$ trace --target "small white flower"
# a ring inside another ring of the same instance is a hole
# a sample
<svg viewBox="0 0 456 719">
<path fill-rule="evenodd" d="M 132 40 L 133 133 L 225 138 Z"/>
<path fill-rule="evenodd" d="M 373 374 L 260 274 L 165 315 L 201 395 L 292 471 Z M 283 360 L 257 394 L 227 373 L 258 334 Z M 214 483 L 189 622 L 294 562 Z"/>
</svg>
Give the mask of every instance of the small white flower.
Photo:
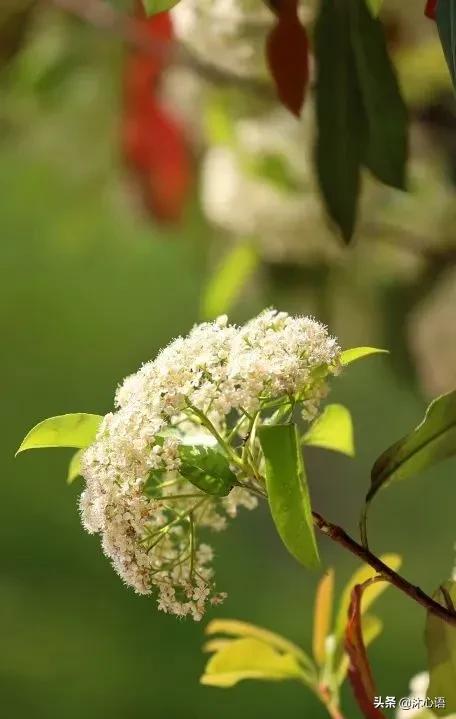
<svg viewBox="0 0 456 719">
<path fill-rule="evenodd" d="M 184 445 L 197 445 L 210 451 L 219 444 L 239 485 L 251 481 L 251 466 L 243 458 L 242 447 L 249 435 L 254 417 L 257 425 L 271 418 L 270 404 L 299 405 L 306 416 L 315 413 L 326 390 L 326 379 L 338 370 L 339 348 L 324 326 L 312 319 L 267 310 L 241 328 L 229 324 L 225 315 L 214 322 L 196 325 L 186 337 L 179 337 L 136 373 L 126 379 L 115 395 L 117 410 L 104 418 L 94 444 L 83 453 L 82 468 L 87 486 L 80 499 L 82 521 L 87 531 L 100 533 L 103 550 L 125 582 L 141 594 L 158 593 L 158 607 L 163 611 L 200 620 L 207 602 L 220 603 L 226 595 L 216 592 L 211 565 L 214 553 L 208 545 L 200 542 L 200 530 L 221 531 L 237 513 L 238 507 L 254 509 L 257 498 L 241 486 L 234 487 L 227 497 L 207 495 L 184 477 L 180 452 Z"/>
</svg>

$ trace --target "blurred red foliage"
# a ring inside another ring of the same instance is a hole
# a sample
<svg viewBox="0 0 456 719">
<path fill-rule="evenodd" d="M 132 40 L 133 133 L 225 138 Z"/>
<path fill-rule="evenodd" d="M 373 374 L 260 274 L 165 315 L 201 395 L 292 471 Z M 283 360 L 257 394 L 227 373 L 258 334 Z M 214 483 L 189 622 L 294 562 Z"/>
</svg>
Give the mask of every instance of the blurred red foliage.
<svg viewBox="0 0 456 719">
<path fill-rule="evenodd" d="M 161 54 L 146 53 L 140 49 L 134 48 L 128 51 L 124 68 L 124 95 L 122 137 L 122 149 L 127 164 L 136 177 L 146 207 L 155 219 L 162 222 L 176 222 L 180 220 L 188 196 L 191 179 L 191 166 L 190 153 L 182 126 L 163 105 L 160 96 L 160 85 L 167 63 Z M 142 31 L 165 46 L 173 41 L 172 23 L 168 13 L 163 13 L 147 18 L 139 5 L 136 13 L 137 21 Z"/>
</svg>

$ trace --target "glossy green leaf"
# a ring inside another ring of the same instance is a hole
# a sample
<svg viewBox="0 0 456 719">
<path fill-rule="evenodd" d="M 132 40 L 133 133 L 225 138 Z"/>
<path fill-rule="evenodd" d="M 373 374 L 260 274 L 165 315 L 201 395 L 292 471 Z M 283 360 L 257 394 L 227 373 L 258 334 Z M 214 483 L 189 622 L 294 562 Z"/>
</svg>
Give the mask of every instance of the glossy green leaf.
<svg viewBox="0 0 456 719">
<path fill-rule="evenodd" d="M 228 495 L 236 481 L 236 477 L 230 468 L 229 463 L 225 455 L 217 449 L 207 445 L 181 445 L 179 448 L 179 455 L 181 462 L 179 469 L 180 474 L 197 487 L 206 493 L 215 496 L 224 496 Z"/>
<path fill-rule="evenodd" d="M 456 454 L 456 390 L 437 398 L 430 404 L 422 421 L 412 432 L 404 437 L 384 452 L 376 461 L 371 471 L 371 488 L 367 496 L 369 502 L 380 488 L 390 481 L 409 478 L 437 463 Z"/>
<path fill-rule="evenodd" d="M 202 313 L 205 318 L 212 319 L 231 310 L 257 267 L 259 262 L 257 253 L 250 244 L 238 244 L 231 249 L 224 258 L 219 266 L 211 277 L 203 295 Z"/>
<path fill-rule="evenodd" d="M 317 66 L 316 103 L 317 126 L 318 130 L 316 152 L 317 173 L 320 187 L 329 216 L 339 228 L 345 241 L 349 243 L 354 230 L 360 186 L 360 172 L 366 137 L 366 120 L 359 89 L 350 33 L 350 10 L 348 1 L 322 0 L 314 34 L 314 48 Z"/>
<path fill-rule="evenodd" d="M 266 482 L 269 504 L 272 516 L 280 537 L 287 548 L 296 559 L 309 568 L 319 567 L 319 556 L 315 538 L 309 493 L 296 424 L 283 424 L 285 425 L 264 426 L 259 431 L 259 439 L 264 454 Z"/>
<path fill-rule="evenodd" d="M 146 14 L 149 16 L 155 15 L 169 10 L 177 4 L 178 4 L 179 0 L 143 0 L 143 4 Z"/>
<path fill-rule="evenodd" d="M 444 53 L 451 75 L 454 87 L 456 88 L 456 0 L 442 0 L 437 3 L 436 12 L 436 21 L 441 42 Z"/>
<path fill-rule="evenodd" d="M 41 422 L 31 429 L 21 444 L 16 454 L 29 449 L 56 447 L 64 447 L 85 448 L 94 442 L 99 427 L 102 421 L 103 417 L 99 415 L 80 413 L 52 417 Z"/>
<path fill-rule="evenodd" d="M 343 453 L 351 457 L 355 454 L 353 430 L 353 425 L 351 415 L 348 409 L 342 405 L 338 404 L 332 404 L 325 407 L 322 413 L 313 423 L 302 439 L 303 444 L 318 447 Z"/>
<path fill-rule="evenodd" d="M 375 354 L 388 354 L 388 350 L 371 347 L 359 347 L 348 349 L 342 352 L 340 359 L 342 366 L 346 366 L 358 360 L 369 356 Z"/>
<path fill-rule="evenodd" d="M 293 655 L 280 653 L 267 644 L 257 639 L 251 638 L 236 639 L 223 647 L 209 659 L 200 682 L 205 685 L 221 687 L 230 687 L 242 680 L 249 679 L 272 681 L 281 681 L 289 679 L 301 679 L 305 677 L 297 660 Z"/>
<path fill-rule="evenodd" d="M 431 697 L 439 696 L 445 698 L 445 708 L 441 710 L 434 708 L 434 712 L 439 716 L 447 716 L 451 713 L 456 712 L 456 628 L 450 625 L 428 611 L 427 617 L 425 635 L 428 657 L 428 666 L 430 678 L 429 688 L 427 694 Z M 454 605 L 456 602 L 456 582 L 448 581 L 442 585 L 451 598 Z M 445 598 L 444 593 L 440 587 L 434 595 L 434 599 L 445 606 Z"/>
<path fill-rule="evenodd" d="M 206 627 L 205 632 L 209 635 L 222 634 L 237 638 L 251 638 L 256 639 L 269 645 L 276 650 L 285 653 L 291 654 L 298 658 L 305 666 L 312 667 L 312 661 L 308 656 L 301 648 L 285 638 L 267 629 L 243 621 L 227 619 L 217 619 L 211 621 Z"/>
<path fill-rule="evenodd" d="M 405 176 L 408 145 L 408 114 L 402 97 L 394 68 L 388 54 L 383 26 L 377 18 L 373 17 L 364 0 L 346 0 L 350 7 L 351 36 L 357 75 L 368 126 L 367 141 L 363 162 L 381 182 L 399 189 L 405 189 Z"/>
<path fill-rule="evenodd" d="M 67 483 L 70 484 L 78 478 L 81 474 L 81 459 L 83 450 L 81 449 L 75 453 L 70 461 L 68 469 L 67 479 Z"/>
<path fill-rule="evenodd" d="M 368 565 L 363 565 L 351 576 L 344 589 L 341 598 L 335 626 L 335 633 L 338 638 L 342 637 L 347 620 L 347 616 L 351 598 L 351 594 L 354 586 L 363 584 L 368 580 L 374 577 L 377 573 L 373 568 Z M 389 586 L 386 582 L 377 582 L 364 589 L 362 608 L 363 615 L 373 603 Z M 396 572 L 400 568 L 402 560 L 400 556 L 392 553 L 380 556 L 381 561 Z"/>
</svg>

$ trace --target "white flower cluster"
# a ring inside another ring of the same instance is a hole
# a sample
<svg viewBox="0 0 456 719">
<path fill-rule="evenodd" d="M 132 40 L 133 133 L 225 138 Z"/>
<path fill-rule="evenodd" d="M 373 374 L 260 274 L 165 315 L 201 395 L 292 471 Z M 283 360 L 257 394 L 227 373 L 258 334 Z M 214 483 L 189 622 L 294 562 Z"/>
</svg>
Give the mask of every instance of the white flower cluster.
<svg viewBox="0 0 456 719">
<path fill-rule="evenodd" d="M 172 8 L 171 15 L 174 31 L 178 40 L 200 59 L 218 68 L 233 72 L 241 76 L 254 77 L 258 76 L 267 77 L 267 73 L 264 52 L 264 39 L 273 22 L 274 15 L 266 6 L 253 0 L 183 0 Z"/>
<path fill-rule="evenodd" d="M 312 319 L 267 310 L 241 328 L 228 324 L 226 317 L 196 326 L 186 337 L 179 337 L 136 373 L 125 380 L 116 395 L 117 410 L 104 418 L 95 442 L 83 455 L 82 468 L 87 485 L 80 502 L 83 523 L 88 531 L 101 533 L 103 549 L 124 581 L 143 594 L 158 590 L 160 609 L 182 616 L 202 617 L 207 600 L 218 604 L 224 595 L 216 594 L 211 566 L 212 550 L 197 537 L 201 528 L 224 529 L 226 518 L 235 516 L 239 505 L 252 509 L 256 504 L 256 498 L 248 491 L 252 452 L 247 466 L 244 461 L 245 432 L 266 419 L 271 422 L 271 406 L 282 400 L 293 408 L 297 403 L 307 416 L 315 413 L 326 388 L 326 378 L 338 369 L 340 350 L 335 340 L 329 336 L 325 327 Z M 181 449 L 187 445 L 220 449 L 233 479 L 233 488 L 227 497 L 207 494 L 183 476 Z"/>
</svg>

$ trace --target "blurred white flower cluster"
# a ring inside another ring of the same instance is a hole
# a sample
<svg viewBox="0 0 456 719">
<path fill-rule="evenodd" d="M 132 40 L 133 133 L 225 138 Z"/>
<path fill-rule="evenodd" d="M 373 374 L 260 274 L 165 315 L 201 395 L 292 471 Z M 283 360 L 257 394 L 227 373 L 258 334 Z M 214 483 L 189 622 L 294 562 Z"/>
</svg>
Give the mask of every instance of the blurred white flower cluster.
<svg viewBox="0 0 456 719">
<path fill-rule="evenodd" d="M 116 395 L 117 410 L 105 417 L 94 444 L 85 451 L 82 464 L 86 485 L 80 504 L 83 524 L 90 533 L 100 533 L 104 551 L 121 577 L 139 593 L 158 592 L 160 609 L 181 616 L 190 615 L 197 620 L 201 618 L 207 601 L 219 603 L 225 595 L 216 592 L 211 564 L 213 550 L 199 539 L 200 529 L 223 530 L 227 517 L 234 517 L 240 505 L 252 510 L 256 505 L 256 498 L 249 490 L 264 491 L 260 471 L 262 457 L 254 435 L 261 423 L 279 421 L 298 407 L 306 418 L 313 417 L 327 389 L 327 378 L 338 371 L 340 349 L 325 327 L 312 319 L 268 310 L 241 327 L 230 325 L 225 317 L 195 326 L 188 336 L 178 338 L 123 383 Z M 212 463 L 222 463 L 221 472 L 232 478 L 227 492 L 211 494 L 193 478 L 192 472 L 212 471 L 206 463 L 208 455 Z M 195 467 L 184 473 L 184 463 L 192 462 L 196 452 Z"/>
<path fill-rule="evenodd" d="M 183 0 L 174 7 L 171 12 L 175 34 L 199 59 L 231 72 L 248 77 L 260 75 L 267 76 L 266 64 L 264 57 L 264 36 L 273 23 L 273 16 L 266 6 L 253 0 Z"/>
<path fill-rule="evenodd" d="M 261 257 L 270 263 L 318 264 L 341 264 L 347 255 L 325 214 L 314 171 L 314 101 L 309 91 L 300 120 L 296 118 L 280 105 L 271 87 L 270 96 L 255 93 L 255 88 L 214 87 L 203 77 L 199 77 L 200 93 L 192 85 L 192 101 L 182 113 L 202 147 L 201 200 L 206 217 L 235 241 L 247 238 L 254 241 Z M 448 239 L 445 227 L 452 218 L 454 190 L 448 177 L 445 157 L 435 151 L 435 143 L 418 122 L 413 122 L 411 132 L 408 193 L 385 187 L 364 172 L 358 227 L 359 242 L 355 252 L 377 268 L 378 283 L 388 273 L 406 282 L 419 276 L 423 264 L 417 254 L 407 250 L 407 243 L 416 234 L 429 247 L 444 245 Z M 275 18 L 267 7 L 248 0 L 181 0 L 171 11 L 176 38 L 196 57 L 216 70 L 256 82 L 270 82 L 265 60 L 265 40 Z M 411 3 L 392 0 L 384 5 L 387 16 L 398 32 L 405 49 L 398 57 L 401 78 L 405 74 L 405 92 L 411 81 L 423 75 L 423 67 L 415 68 L 417 52 L 433 33 L 432 23 L 423 23 L 422 13 Z M 300 0 L 299 11 L 304 25 L 312 23 L 317 5 L 309 0 Z M 180 96 L 189 79 L 181 73 L 172 93 L 173 106 L 182 107 Z M 214 116 L 223 128 L 214 128 Z M 221 100 L 215 114 L 212 108 Z"/>
</svg>

